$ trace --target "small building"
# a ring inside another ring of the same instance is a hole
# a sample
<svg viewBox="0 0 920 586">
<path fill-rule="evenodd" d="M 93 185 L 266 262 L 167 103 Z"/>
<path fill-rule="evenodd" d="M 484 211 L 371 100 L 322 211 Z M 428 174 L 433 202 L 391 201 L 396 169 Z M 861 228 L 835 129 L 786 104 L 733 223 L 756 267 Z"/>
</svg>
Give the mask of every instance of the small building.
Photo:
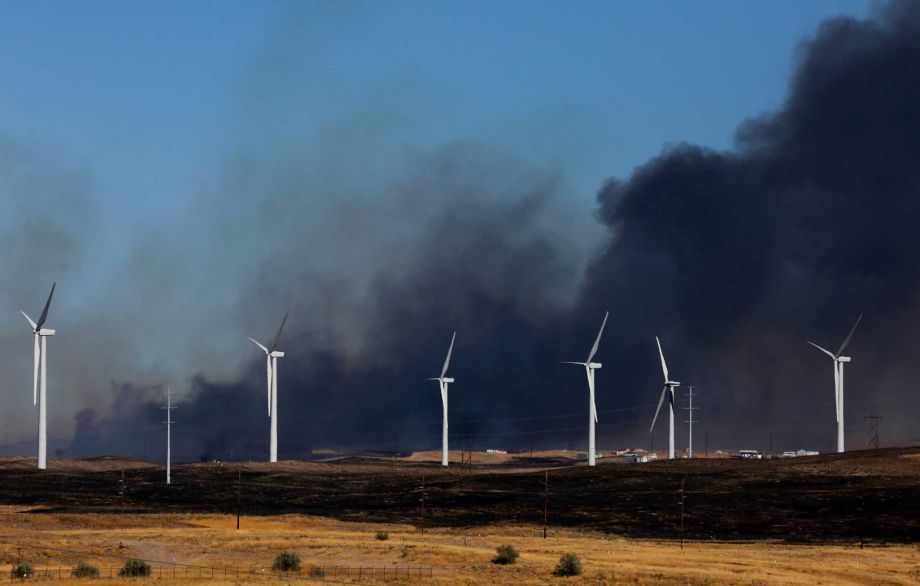
<svg viewBox="0 0 920 586">
<path fill-rule="evenodd" d="M 763 455 L 759 451 L 755 450 L 740 450 L 731 456 L 736 459 L 758 460 L 763 459 Z"/>
</svg>

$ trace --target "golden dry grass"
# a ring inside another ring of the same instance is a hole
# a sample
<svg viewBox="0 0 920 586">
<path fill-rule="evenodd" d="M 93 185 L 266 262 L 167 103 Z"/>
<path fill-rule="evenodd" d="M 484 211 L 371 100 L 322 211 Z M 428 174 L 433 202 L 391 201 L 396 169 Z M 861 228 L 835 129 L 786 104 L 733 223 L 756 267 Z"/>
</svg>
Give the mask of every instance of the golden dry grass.
<svg viewBox="0 0 920 586">
<path fill-rule="evenodd" d="M 235 517 L 209 514 L 120 515 L 36 513 L 27 508 L 0 507 L 0 558 L 6 572 L 18 557 L 17 543 L 36 547 L 22 552 L 36 567 L 70 567 L 83 559 L 101 567 L 119 566 L 118 560 L 67 552 L 142 558 L 219 568 L 268 569 L 279 550 L 297 551 L 306 566 L 432 566 L 433 578 L 399 579 L 400 584 L 639 584 L 920 584 L 920 548 L 915 545 L 872 546 L 862 550 L 856 545 L 810 546 L 763 542 L 741 543 L 687 543 L 682 551 L 676 542 L 625 539 L 594 534 L 562 533 L 543 541 L 538 527 L 498 526 L 462 530 L 432 529 L 422 532 L 411 526 L 354 523 L 297 515 L 243 517 L 241 530 L 235 530 Z M 195 569 L 187 580 L 180 566 L 175 580 L 168 574 L 154 583 L 265 584 L 261 576 L 234 577 L 198 578 Z M 555 578 L 550 574 L 561 553 L 572 551 L 581 557 L 586 572 L 578 578 Z M 517 563 L 509 567 L 491 564 L 495 546 L 509 542 L 522 553 Z M 377 530 L 390 532 L 385 542 L 374 538 Z M 118 583 L 114 580 L 81 580 L 80 583 Z M 359 583 L 383 583 L 365 578 Z"/>
</svg>

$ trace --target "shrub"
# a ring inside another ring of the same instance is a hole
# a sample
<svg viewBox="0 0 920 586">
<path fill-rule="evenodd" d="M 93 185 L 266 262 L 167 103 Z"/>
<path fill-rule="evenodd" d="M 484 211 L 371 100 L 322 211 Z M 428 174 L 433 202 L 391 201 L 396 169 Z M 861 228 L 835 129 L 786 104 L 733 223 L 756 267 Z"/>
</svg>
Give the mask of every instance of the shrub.
<svg viewBox="0 0 920 586">
<path fill-rule="evenodd" d="M 554 575 L 559 576 L 571 576 L 580 575 L 582 572 L 582 568 L 581 561 L 578 555 L 574 553 L 568 552 L 561 555 L 559 562 L 553 572 Z"/>
<path fill-rule="evenodd" d="M 323 578 L 325 577 L 325 572 L 324 568 L 316 566 L 312 566 L 314 567 L 310 567 L 308 574 L 310 577 Z"/>
<path fill-rule="evenodd" d="M 388 532 L 384 531 L 377 531 L 375 535 L 376 540 L 385 541 L 389 539 L 389 535 Z"/>
<path fill-rule="evenodd" d="M 501 545 L 496 548 L 496 555 L 492 560 L 493 563 L 505 565 L 515 563 L 515 562 L 519 556 L 519 552 L 511 545 L 505 544 L 506 545 Z"/>
<path fill-rule="evenodd" d="M 273 569 L 283 571 L 296 571 L 300 569 L 301 562 L 297 553 L 288 551 L 281 551 L 276 557 L 273 564 Z"/>
<path fill-rule="evenodd" d="M 22 578 L 32 576 L 34 573 L 34 569 L 32 564 L 24 561 L 20 561 L 12 566 L 11 575 L 14 577 L 18 577 Z"/>
<path fill-rule="evenodd" d="M 148 577 L 151 573 L 151 566 L 143 560 L 137 559 L 130 559 L 125 562 L 123 567 L 119 572 L 119 576 L 126 577 Z"/>
<path fill-rule="evenodd" d="M 76 578 L 95 578 L 99 577 L 99 572 L 98 568 L 85 562 L 81 562 L 72 569 L 72 576 Z"/>
</svg>

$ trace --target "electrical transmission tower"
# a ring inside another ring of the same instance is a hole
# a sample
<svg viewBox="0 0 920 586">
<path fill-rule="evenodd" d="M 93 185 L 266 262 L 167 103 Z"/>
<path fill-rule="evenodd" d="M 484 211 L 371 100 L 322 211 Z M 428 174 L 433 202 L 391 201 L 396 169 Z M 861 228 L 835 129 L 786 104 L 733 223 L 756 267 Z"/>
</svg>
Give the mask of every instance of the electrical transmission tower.
<svg viewBox="0 0 920 586">
<path fill-rule="evenodd" d="M 879 449 L 879 434 L 878 427 L 881 417 L 876 415 L 870 415 L 865 417 L 867 432 L 867 449 Z"/>
<path fill-rule="evenodd" d="M 693 385 L 689 385 L 689 392 L 686 394 L 689 399 L 689 406 L 684 408 L 684 409 L 688 411 L 688 420 L 684 422 L 689 424 L 689 432 L 688 455 L 689 459 L 693 457 L 693 423 L 699 422 L 695 420 L 694 421 L 693 412 L 699 408 L 693 408 L 693 397 L 696 396 L 693 392 Z"/>
<path fill-rule="evenodd" d="M 176 408 L 170 404 L 173 394 L 172 394 L 168 385 L 165 395 L 166 406 L 161 408 L 166 410 L 167 419 L 163 422 L 167 427 L 167 439 L 166 462 L 166 483 L 167 485 L 171 484 L 171 426 L 174 422 L 171 417 L 171 410 Z"/>
</svg>

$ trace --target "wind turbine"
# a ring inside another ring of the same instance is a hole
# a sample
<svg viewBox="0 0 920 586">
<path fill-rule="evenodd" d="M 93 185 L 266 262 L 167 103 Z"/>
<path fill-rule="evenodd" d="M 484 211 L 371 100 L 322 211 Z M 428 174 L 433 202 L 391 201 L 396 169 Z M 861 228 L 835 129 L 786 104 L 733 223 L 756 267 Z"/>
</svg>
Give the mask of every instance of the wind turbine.
<svg viewBox="0 0 920 586">
<path fill-rule="evenodd" d="M 441 466 L 448 466 L 448 384 L 454 382 L 455 378 L 449 378 L 445 376 L 447 372 L 456 335 L 454 331 L 449 348 L 442 370 L 440 377 L 426 379 L 431 380 L 438 381 L 442 400 L 443 410 L 442 441 L 442 455 Z"/>
<path fill-rule="evenodd" d="M 589 391 L 589 416 L 588 457 L 588 466 L 595 466 L 596 451 L 595 444 L 595 425 L 598 419 L 595 401 L 595 375 L 594 371 L 602 367 L 601 363 L 591 362 L 598 349 L 599 344 L 607 319 L 609 316 L 609 311 L 607 311 L 595 341 L 585 362 L 573 362 L 567 361 L 562 363 L 569 364 L 574 364 L 584 366 L 587 376 Z"/>
<path fill-rule="evenodd" d="M 845 451 L 844 442 L 844 364 L 851 361 L 850 357 L 841 355 L 848 345 L 862 317 L 861 313 L 843 342 L 836 354 L 834 354 L 810 341 L 806 342 L 831 357 L 834 362 L 834 373 L 835 395 L 837 430 L 837 450 L 840 454 Z"/>
<path fill-rule="evenodd" d="M 54 282 L 38 322 L 33 321 L 24 311 L 20 312 L 28 322 L 32 329 L 34 336 L 33 392 L 33 404 L 38 403 L 39 409 L 38 434 L 38 449 L 37 468 L 44 470 L 47 466 L 47 422 L 46 399 L 46 364 L 47 360 L 46 337 L 55 335 L 56 330 L 43 328 L 47 318 L 51 300 L 56 286 Z"/>
<path fill-rule="evenodd" d="M 276 350 L 280 337 L 288 317 L 288 312 L 286 312 L 279 328 L 270 347 L 267 347 L 252 338 L 248 338 L 264 352 L 266 356 L 267 380 L 267 398 L 268 414 L 271 423 L 270 440 L 270 462 L 277 462 L 277 358 L 284 357 L 285 353 Z"/>
<path fill-rule="evenodd" d="M 680 382 L 670 380 L 668 371 L 660 342 L 656 335 L 656 340 L 659 351 L 664 379 L 664 385 L 657 409 L 650 428 L 650 434 L 653 429 L 662 405 L 666 395 L 668 396 L 669 406 L 669 436 L 668 459 L 675 459 L 675 440 L 674 411 L 675 389 L 680 386 Z"/>
</svg>

